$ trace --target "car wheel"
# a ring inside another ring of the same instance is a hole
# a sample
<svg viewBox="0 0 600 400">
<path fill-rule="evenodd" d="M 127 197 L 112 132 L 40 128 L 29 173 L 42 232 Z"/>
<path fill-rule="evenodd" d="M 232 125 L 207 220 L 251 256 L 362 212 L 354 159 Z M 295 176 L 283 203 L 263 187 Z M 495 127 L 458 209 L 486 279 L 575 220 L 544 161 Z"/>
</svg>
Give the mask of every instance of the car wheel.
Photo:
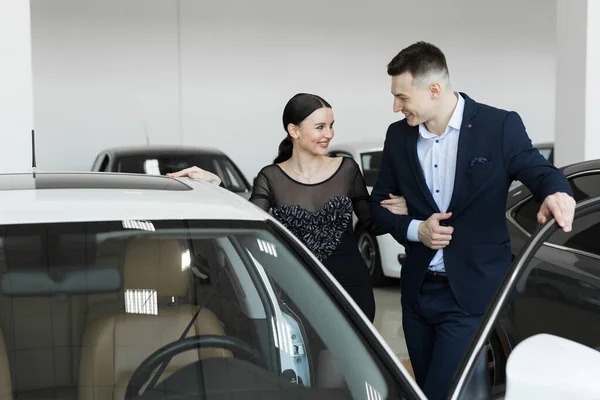
<svg viewBox="0 0 600 400">
<path fill-rule="evenodd" d="M 358 247 L 362 257 L 369 271 L 372 281 L 373 286 L 380 286 L 387 280 L 383 273 L 381 262 L 381 258 L 377 241 L 375 237 L 370 234 L 363 228 L 359 227 L 357 230 L 357 237 Z"/>
<path fill-rule="evenodd" d="M 492 332 L 486 344 L 488 360 L 488 370 L 491 387 L 504 384 L 506 380 L 506 359 L 502 345 L 496 333 Z"/>
</svg>

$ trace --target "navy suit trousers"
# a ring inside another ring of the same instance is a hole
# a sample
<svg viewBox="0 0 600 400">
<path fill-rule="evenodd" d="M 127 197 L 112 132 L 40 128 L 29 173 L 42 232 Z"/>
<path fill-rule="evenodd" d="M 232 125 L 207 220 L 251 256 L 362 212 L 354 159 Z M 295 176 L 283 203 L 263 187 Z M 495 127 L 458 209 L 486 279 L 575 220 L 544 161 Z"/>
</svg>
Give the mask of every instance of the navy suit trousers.
<svg viewBox="0 0 600 400">
<path fill-rule="evenodd" d="M 458 304 L 447 282 L 424 280 L 418 295 L 416 304 L 407 304 L 403 301 L 403 327 L 410 358 L 417 382 L 424 392 L 429 400 L 439 400 L 446 399 L 455 373 L 464 354 L 465 354 L 483 316 L 482 314 L 469 314 Z"/>
</svg>

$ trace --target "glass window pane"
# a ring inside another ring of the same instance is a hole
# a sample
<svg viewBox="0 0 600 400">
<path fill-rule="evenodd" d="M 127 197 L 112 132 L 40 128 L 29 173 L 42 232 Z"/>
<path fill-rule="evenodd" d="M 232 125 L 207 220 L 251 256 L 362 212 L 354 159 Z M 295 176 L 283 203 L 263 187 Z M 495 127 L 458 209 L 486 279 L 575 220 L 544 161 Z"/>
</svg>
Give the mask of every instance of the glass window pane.
<svg viewBox="0 0 600 400">
<path fill-rule="evenodd" d="M 515 221 L 524 229 L 531 234 L 536 230 L 538 226 L 537 217 L 541 204 L 531 198 L 518 208 L 515 214 Z"/>
<path fill-rule="evenodd" d="M 213 161 L 216 157 L 211 155 L 197 156 L 180 155 L 166 156 L 143 156 L 127 156 L 119 158 L 117 171 L 120 172 L 145 174 L 164 175 L 168 173 L 176 172 L 189 167 L 196 166 L 213 173 L 217 174 Z"/>
<path fill-rule="evenodd" d="M 382 151 L 376 151 L 378 152 L 362 153 L 361 155 L 361 159 L 363 174 L 365 181 L 366 186 L 374 186 L 376 182 L 379 172 L 381 164 L 382 155 Z"/>
<path fill-rule="evenodd" d="M 600 257 L 600 214 L 592 214 L 577 220 L 574 224 L 571 232 L 565 232 L 561 230 L 557 232 L 550 238 L 549 242 L 555 244 L 568 248 L 594 254 Z"/>
<path fill-rule="evenodd" d="M 574 197 L 577 202 L 588 199 L 592 197 L 600 196 L 600 174 L 597 173 L 593 174 L 580 175 L 570 180 L 571 187 L 574 193 Z"/>
<path fill-rule="evenodd" d="M 212 397 L 232 390 L 250 399 L 266 393 L 277 398 L 367 398 L 396 399 L 405 396 L 405 390 L 380 359 L 373 346 L 342 310 L 342 306 L 303 259 L 265 223 L 232 221 L 129 221 L 118 221 L 0 226 L 0 342 L 7 350 L 0 352 L 11 372 L 13 398 L 90 399 L 93 393 L 121 393 L 130 381 L 132 374 L 149 355 L 161 348 L 167 354 L 164 372 L 156 385 L 152 398 L 171 399 L 183 392 Z M 208 335 L 219 336 L 230 346 L 213 345 L 176 354 L 177 344 L 183 338 L 204 343 Z M 143 379 L 146 384 L 159 365 L 155 365 Z"/>
<path fill-rule="evenodd" d="M 574 199 L 578 202 L 594 197 L 600 196 L 600 174 L 588 174 L 577 176 L 569 180 L 570 185 L 574 193 Z M 519 225 L 531 234 L 538 228 L 537 218 L 537 214 L 539 211 L 541 203 L 537 202 L 530 198 L 516 210 L 515 219 Z"/>
<path fill-rule="evenodd" d="M 236 192 L 243 192 L 247 189 L 242 177 L 233 164 L 227 158 L 222 158 L 220 162 L 227 177 L 228 186 L 227 189 Z"/>
</svg>

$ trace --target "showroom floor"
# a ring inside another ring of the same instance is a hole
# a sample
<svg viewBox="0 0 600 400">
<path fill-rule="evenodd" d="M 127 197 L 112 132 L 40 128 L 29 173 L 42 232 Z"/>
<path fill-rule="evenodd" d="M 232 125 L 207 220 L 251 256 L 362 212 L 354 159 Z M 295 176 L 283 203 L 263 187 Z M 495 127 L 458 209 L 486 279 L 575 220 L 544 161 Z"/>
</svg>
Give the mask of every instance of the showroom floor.
<svg viewBox="0 0 600 400">
<path fill-rule="evenodd" d="M 402 315 L 400 303 L 400 290 L 398 286 L 399 281 L 397 285 L 393 283 L 385 287 L 375 289 L 376 313 L 374 324 L 375 326 L 396 354 L 400 360 L 407 359 L 408 357 L 402 326 Z"/>
</svg>

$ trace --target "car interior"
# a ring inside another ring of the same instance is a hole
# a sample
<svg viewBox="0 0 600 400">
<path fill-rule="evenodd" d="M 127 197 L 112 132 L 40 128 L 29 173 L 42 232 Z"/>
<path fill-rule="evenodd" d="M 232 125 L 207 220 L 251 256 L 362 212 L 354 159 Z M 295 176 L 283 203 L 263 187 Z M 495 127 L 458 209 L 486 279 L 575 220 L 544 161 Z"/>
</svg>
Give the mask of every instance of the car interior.
<svg viewBox="0 0 600 400">
<path fill-rule="evenodd" d="M 180 300 L 187 297 L 189 272 L 181 270 L 181 246 L 177 240 L 162 240 L 143 238 L 133 238 L 127 241 L 117 240 L 104 243 L 98 255 L 102 264 L 114 267 L 121 260 L 123 274 L 120 291 L 102 293 L 113 286 L 106 280 L 95 288 L 74 288 L 85 293 L 48 293 L 48 286 L 41 282 L 38 291 L 29 291 L 25 296 L 19 295 L 19 276 L 4 274 L 2 281 L 1 325 L 7 344 L 3 363 L 2 376 L 10 382 L 9 375 L 14 377 L 14 390 L 19 399 L 38 398 L 64 398 L 101 399 L 124 398 L 125 388 L 133 371 L 150 352 L 170 342 L 178 340 L 197 310 L 197 306 Z M 224 335 L 223 325 L 209 309 L 203 307 L 188 335 Z M 197 353 L 187 352 L 172 360 L 164 376 L 193 360 L 211 357 L 232 357 L 231 352 L 223 349 L 199 349 Z M 27 250 L 27 246 L 12 248 L 4 246 L 5 269 L 21 257 L 18 272 L 36 261 Z M 127 296 L 136 301 L 147 300 L 149 289 L 154 289 L 157 304 L 145 303 L 128 307 Z M 29 284 L 43 272 L 34 266 L 29 271 Z M 62 271 L 68 280 L 70 272 L 77 272 L 77 266 L 70 270 L 54 271 L 58 276 Z M 164 304 L 161 308 L 160 317 L 156 318 L 158 304 Z M 13 286 L 11 290 L 5 290 L 5 286 Z"/>
<path fill-rule="evenodd" d="M 267 276 L 265 288 L 258 284 L 259 274 L 249 270 L 249 248 L 228 236 L 191 238 L 188 234 L 162 234 L 123 229 L 119 222 L 1 226 L 0 231 L 0 395 L 2 400 L 64 399 L 101 400 L 133 398 L 200 398 L 226 390 L 235 398 L 243 398 L 250 393 L 280 393 L 277 398 L 285 398 L 301 388 L 310 389 L 310 398 L 352 398 L 350 384 L 312 325 L 274 279 Z M 274 320 L 284 332 L 275 333 Z M 182 352 L 178 343 L 192 345 Z M 268 304 L 275 294 L 278 304 Z M 359 383 L 364 391 L 364 381 Z"/>
</svg>

